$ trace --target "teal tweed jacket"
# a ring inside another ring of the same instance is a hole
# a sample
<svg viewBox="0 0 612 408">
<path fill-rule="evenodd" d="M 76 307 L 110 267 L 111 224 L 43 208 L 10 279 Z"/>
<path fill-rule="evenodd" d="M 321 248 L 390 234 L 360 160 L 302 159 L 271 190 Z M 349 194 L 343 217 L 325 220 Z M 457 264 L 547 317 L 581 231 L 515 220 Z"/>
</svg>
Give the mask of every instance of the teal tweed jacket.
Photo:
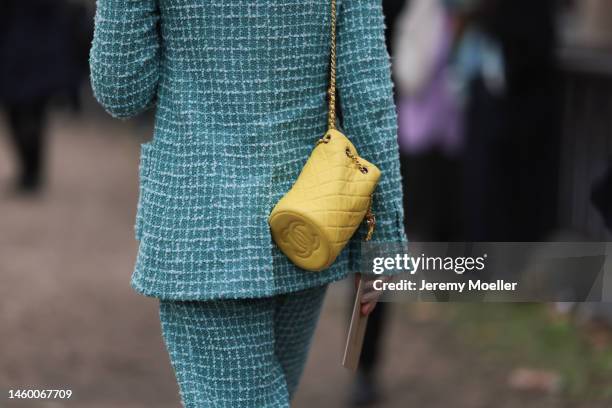
<svg viewBox="0 0 612 408">
<path fill-rule="evenodd" d="M 155 129 L 152 141 L 141 146 L 140 191 L 135 234 L 141 242 L 131 285 L 140 293 L 164 299 L 195 300 L 262 297 L 306 289 L 343 278 L 355 265 L 363 228 L 331 267 L 320 274 L 303 271 L 291 264 L 272 242 L 266 218 L 276 202 L 289 190 L 319 137 L 326 131 L 326 101 L 330 32 L 330 0 L 98 0 L 93 44 L 90 57 L 92 87 L 97 99 L 113 117 L 128 118 L 154 106 L 156 112 Z M 338 4 L 338 85 L 343 128 L 362 156 L 378 165 L 383 174 L 373 200 L 378 223 L 375 241 L 404 241 L 402 199 L 390 65 L 383 36 L 384 24 L 380 0 L 340 0 Z"/>
</svg>

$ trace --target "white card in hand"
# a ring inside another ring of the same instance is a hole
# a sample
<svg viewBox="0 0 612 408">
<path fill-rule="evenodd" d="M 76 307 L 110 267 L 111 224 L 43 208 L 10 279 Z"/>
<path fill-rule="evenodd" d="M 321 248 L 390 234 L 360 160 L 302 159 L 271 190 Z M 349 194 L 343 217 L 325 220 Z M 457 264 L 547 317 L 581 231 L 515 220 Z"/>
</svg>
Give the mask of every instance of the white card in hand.
<svg viewBox="0 0 612 408">
<path fill-rule="evenodd" d="M 363 294 L 365 281 L 361 275 L 354 303 L 345 349 L 342 365 L 347 368 L 355 371 L 358 367 L 366 329 L 368 317 L 361 314 L 361 298 Z"/>
</svg>

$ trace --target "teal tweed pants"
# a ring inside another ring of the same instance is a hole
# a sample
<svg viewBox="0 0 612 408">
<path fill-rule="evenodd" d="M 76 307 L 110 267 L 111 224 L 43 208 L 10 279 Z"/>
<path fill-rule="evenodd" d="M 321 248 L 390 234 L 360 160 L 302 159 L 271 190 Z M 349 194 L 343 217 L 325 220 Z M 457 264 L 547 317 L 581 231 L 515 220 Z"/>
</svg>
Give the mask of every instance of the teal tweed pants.
<svg viewBox="0 0 612 408">
<path fill-rule="evenodd" d="M 164 339 L 177 379 L 184 408 L 288 408 L 304 367 L 313 333 L 317 323 L 327 286 L 321 286 L 305 290 L 264 298 L 203 301 L 160 301 L 160 317 Z"/>
</svg>

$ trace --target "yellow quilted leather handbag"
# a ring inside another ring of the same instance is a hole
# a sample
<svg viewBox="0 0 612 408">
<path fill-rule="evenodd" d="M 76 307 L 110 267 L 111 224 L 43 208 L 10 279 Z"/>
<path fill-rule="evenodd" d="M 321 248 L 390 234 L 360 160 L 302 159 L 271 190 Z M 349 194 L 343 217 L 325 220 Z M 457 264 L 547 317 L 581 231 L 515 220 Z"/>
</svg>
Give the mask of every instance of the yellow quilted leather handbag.
<svg viewBox="0 0 612 408">
<path fill-rule="evenodd" d="M 365 218 L 369 227 L 366 241 L 371 238 L 375 225 L 375 219 L 371 210 L 372 196 L 381 174 L 377 167 L 360 157 L 354 145 L 336 127 L 336 0 L 331 0 L 331 39 L 328 131 L 317 143 L 294 185 L 286 195 L 279 201 L 270 214 L 269 223 L 273 239 L 284 254 L 295 264 L 301 268 L 311 271 L 320 271 L 326 269 L 333 263 Z"/>
</svg>

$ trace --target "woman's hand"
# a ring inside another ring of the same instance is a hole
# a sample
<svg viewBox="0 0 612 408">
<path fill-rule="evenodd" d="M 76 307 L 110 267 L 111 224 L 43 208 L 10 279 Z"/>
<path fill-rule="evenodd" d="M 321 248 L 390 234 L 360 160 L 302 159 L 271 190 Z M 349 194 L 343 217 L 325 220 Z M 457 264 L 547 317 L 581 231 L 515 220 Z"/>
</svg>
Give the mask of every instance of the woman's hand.
<svg viewBox="0 0 612 408">
<path fill-rule="evenodd" d="M 374 281 L 378 280 L 384 282 L 388 282 L 392 278 L 389 276 L 365 274 L 364 277 L 362 297 L 361 298 L 361 314 L 365 316 L 369 315 L 374 310 L 379 299 L 383 292 L 373 288 Z M 355 276 L 355 284 L 356 290 L 359 286 L 359 282 L 363 274 L 357 273 Z"/>
</svg>

